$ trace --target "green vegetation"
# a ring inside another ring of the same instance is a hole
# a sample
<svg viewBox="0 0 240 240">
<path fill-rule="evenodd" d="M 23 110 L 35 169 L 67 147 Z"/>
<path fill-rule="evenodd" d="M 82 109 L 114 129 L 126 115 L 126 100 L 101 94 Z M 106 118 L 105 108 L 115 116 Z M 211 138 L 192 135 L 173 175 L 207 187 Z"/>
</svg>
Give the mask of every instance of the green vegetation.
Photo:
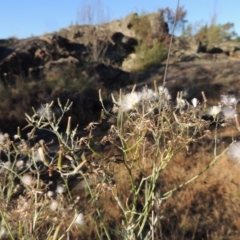
<svg viewBox="0 0 240 240">
<path fill-rule="evenodd" d="M 165 60 L 167 55 L 167 51 L 165 47 L 162 45 L 163 44 L 156 39 L 154 39 L 151 47 L 149 47 L 145 41 L 143 41 L 140 43 L 138 45 L 135 49 L 136 54 L 136 58 L 134 62 L 134 67 L 133 71 L 139 72 L 141 71 L 145 71 L 152 66 L 160 64 L 163 60 Z"/>
<path fill-rule="evenodd" d="M 160 63 L 166 58 L 167 54 L 166 48 L 160 41 L 157 36 L 153 37 L 153 33 L 151 32 L 151 28 L 148 14 L 139 15 L 135 14 L 133 14 L 131 19 L 130 21 L 132 25 L 132 27 L 139 39 L 139 44 L 135 47 L 136 59 L 134 59 L 134 62 L 132 71 L 138 72 L 145 71 L 149 68 Z"/>
<path fill-rule="evenodd" d="M 233 41 L 237 39 L 237 35 L 235 31 L 233 30 L 234 28 L 234 24 L 229 22 L 230 23 L 222 24 L 216 24 L 214 20 L 213 23 L 209 25 L 207 24 L 203 26 L 201 25 L 203 24 L 189 24 L 183 32 L 182 35 L 185 37 L 195 36 L 198 39 L 203 43 L 209 46 L 213 44 L 217 44 L 223 42 L 229 41 Z"/>
<path fill-rule="evenodd" d="M 236 33 L 232 30 L 234 26 L 234 24 L 232 23 L 228 23 L 224 24 L 212 24 L 209 26 L 205 25 L 207 26 L 202 27 L 196 35 L 202 42 L 210 44 L 218 43 L 232 40 L 233 39 L 236 37 Z"/>
</svg>

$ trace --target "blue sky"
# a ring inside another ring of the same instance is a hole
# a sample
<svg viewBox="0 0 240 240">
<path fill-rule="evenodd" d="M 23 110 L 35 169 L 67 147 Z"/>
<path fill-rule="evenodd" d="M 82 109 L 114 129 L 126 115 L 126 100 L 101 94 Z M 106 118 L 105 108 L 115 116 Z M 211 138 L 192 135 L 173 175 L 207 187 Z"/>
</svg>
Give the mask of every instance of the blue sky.
<svg viewBox="0 0 240 240">
<path fill-rule="evenodd" d="M 170 8 L 175 9 L 177 5 L 177 0 L 66 0 L 1 0 L 0 27 L 0 39 L 14 36 L 20 38 L 25 38 L 32 35 L 36 36 L 44 34 L 44 33 L 56 31 L 80 20 L 79 13 L 83 12 L 83 7 L 89 6 L 93 9 L 102 7 L 100 15 L 103 15 L 107 20 L 120 19 L 132 12 L 136 12 L 140 14 L 144 12 L 154 12 L 161 8 L 169 7 Z M 187 11 L 187 20 L 192 23 L 200 22 L 209 23 L 214 14 L 217 16 L 217 23 L 233 22 L 235 25 L 235 30 L 240 36 L 240 0 L 180 0 L 180 6 L 184 6 Z"/>
</svg>

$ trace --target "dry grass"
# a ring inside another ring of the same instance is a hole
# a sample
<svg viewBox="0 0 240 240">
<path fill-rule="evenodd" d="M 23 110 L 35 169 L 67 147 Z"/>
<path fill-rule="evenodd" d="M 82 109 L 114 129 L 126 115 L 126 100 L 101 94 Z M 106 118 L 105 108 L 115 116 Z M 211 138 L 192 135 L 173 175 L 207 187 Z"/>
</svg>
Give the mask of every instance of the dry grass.
<svg viewBox="0 0 240 240">
<path fill-rule="evenodd" d="M 47 79 L 36 81 L 24 81 L 19 82 L 15 85 L 9 86 L 7 88 L 0 84 L 0 131 L 7 132 L 14 134 L 17 126 L 24 126 L 25 122 L 24 112 L 29 113 L 31 112 L 31 107 L 37 108 L 40 104 L 44 104 L 60 97 L 63 102 L 69 99 L 73 101 L 74 99 L 74 111 L 70 112 L 74 120 L 75 118 L 75 123 L 86 124 L 95 117 L 100 112 L 96 110 L 98 103 L 97 97 L 98 93 L 92 86 L 94 84 L 87 82 L 91 76 L 87 77 L 81 74 L 81 69 L 78 70 L 74 69 L 70 69 L 63 74 L 60 79 L 59 74 L 50 75 Z M 96 111 L 95 113 L 90 111 Z"/>
<path fill-rule="evenodd" d="M 236 239 L 239 235 L 240 224 L 239 217 L 240 213 L 239 208 L 239 194 L 238 192 L 240 181 L 238 177 L 240 169 L 238 165 L 228 161 L 224 156 L 217 164 L 204 175 L 203 175 L 193 184 L 192 184 L 178 192 L 165 202 L 163 204 L 162 213 L 164 217 L 162 221 L 163 231 L 166 238 L 163 239 Z M 183 181 L 190 176 L 195 174 L 207 164 L 211 159 L 206 152 L 194 159 L 190 156 L 180 156 L 172 162 L 166 172 L 164 172 L 163 177 L 165 183 L 178 182 L 179 178 Z M 195 168 L 192 166 L 194 161 Z"/>
<path fill-rule="evenodd" d="M 59 102 L 55 105 L 43 106 L 33 116 L 25 115 L 32 128 L 41 129 L 47 127 L 56 135 L 42 145 L 42 141 L 20 138 L 11 139 L 3 134 L 0 139 L 1 155 L 1 199 L 0 208 L 2 225 L 12 234 L 12 239 L 24 237 L 31 239 L 64 239 L 68 237 L 72 239 L 95 239 L 99 238 L 118 239 L 129 239 L 139 231 L 146 236 L 151 229 L 152 216 L 150 217 L 151 209 L 160 216 L 155 227 L 155 237 L 165 239 L 230 239 L 239 235 L 239 216 L 238 209 L 239 194 L 238 167 L 223 157 L 208 171 L 199 177 L 192 183 L 175 191 L 170 196 L 165 193 L 199 174 L 213 160 L 215 148 L 218 154 L 227 147 L 230 142 L 238 137 L 235 127 L 231 125 L 227 128 L 219 127 L 218 142 L 215 141 L 215 124 L 208 121 L 203 121 L 201 117 L 206 115 L 204 104 L 200 104 L 196 107 L 181 107 L 182 99 L 181 92 L 177 96 L 177 105 L 173 108 L 173 103 L 169 101 L 169 94 L 166 88 L 160 87 L 155 93 L 146 87 L 140 92 L 142 97 L 141 101 L 129 106 L 125 100 L 134 97 L 138 97 L 137 93 L 122 95 L 123 100 L 114 103 L 120 105 L 115 109 L 117 117 L 106 136 L 107 141 L 100 141 L 105 133 L 96 130 L 106 120 L 102 113 L 99 121 L 90 123 L 86 128 L 85 134 L 79 136 L 69 123 L 66 131 L 60 134 L 57 121 L 52 114 L 57 104 L 64 115 L 69 110 L 71 103 L 67 103 L 65 107 Z M 163 202 L 158 207 L 158 201 L 154 200 L 154 207 L 145 210 L 152 201 L 151 191 Z M 80 211 L 84 216 L 84 224 L 76 225 L 74 218 Z M 27 185 L 22 179 L 26 174 L 35 180 Z M 48 161 L 39 155 L 39 149 L 48 149 L 44 153 Z M 68 191 L 59 194 L 58 189 L 63 184 Z M 137 223 L 144 225 L 142 230 L 138 225 L 135 229 L 131 222 Z M 24 169 L 18 168 L 19 161 L 24 161 Z M 42 111 L 46 111 L 49 115 L 44 115 Z M 157 104 L 154 99 L 159 96 Z M 41 158 L 36 163 L 35 158 Z M 22 215 L 26 221 L 22 222 Z M 154 113 L 151 108 L 156 108 Z M 57 202 L 57 207 L 52 206 Z M 49 192 L 53 192 L 51 197 Z M 133 232 L 128 231 L 132 228 Z"/>
<path fill-rule="evenodd" d="M 184 188 L 172 195 L 172 197 L 163 202 L 159 213 L 163 216 L 161 220 L 161 226 L 163 239 L 168 240 L 177 239 L 204 239 L 208 240 L 229 239 L 237 239 L 240 233 L 240 223 L 239 219 L 240 215 L 240 197 L 239 193 L 240 181 L 239 177 L 240 169 L 239 165 L 230 161 L 226 157 L 222 157 L 215 165 L 215 166 L 193 183 Z M 161 177 L 159 183 L 159 188 L 163 191 L 169 190 L 181 182 L 183 182 L 195 175 L 207 165 L 212 159 L 211 154 L 206 152 L 204 147 L 200 146 L 198 157 L 194 156 L 196 153 L 189 155 L 185 153 L 179 154 L 168 166 Z M 114 239 L 123 239 L 114 231 L 120 231 L 118 224 L 122 221 L 122 215 L 110 193 L 104 193 L 101 198 L 100 202 L 102 211 L 104 214 L 104 219 L 106 223 L 112 231 L 110 231 L 113 235 Z M 128 196 L 130 191 L 129 180 L 126 176 L 126 173 L 119 165 L 116 169 L 116 181 L 119 187 L 118 191 L 120 192 L 123 199 Z M 86 231 L 86 235 L 80 239 L 89 239 L 95 235 L 90 236 Z"/>
<path fill-rule="evenodd" d="M 162 235 L 164 240 L 181 239 L 205 239 L 209 240 L 228 239 L 237 239 L 239 235 L 240 223 L 239 219 L 240 215 L 239 207 L 240 203 L 240 197 L 239 193 L 240 181 L 239 177 L 240 169 L 239 165 L 230 161 L 226 157 L 222 157 L 215 165 L 215 166 L 193 183 L 187 186 L 175 193 L 170 198 L 163 202 L 160 211 L 162 217 L 161 222 Z M 168 166 L 159 180 L 159 189 L 166 191 L 172 188 L 181 182 L 183 182 L 199 173 L 212 159 L 212 154 L 208 153 L 209 149 L 200 145 L 198 154 L 195 152 L 189 155 L 185 152 L 178 155 L 174 159 Z M 112 238 L 121 240 L 123 238 L 118 234 L 120 230 L 119 225 L 123 218 L 122 214 L 109 191 L 104 192 L 99 200 L 99 205 L 102 210 L 105 223 L 109 227 Z M 116 172 L 115 179 L 118 186 L 118 190 L 121 194 L 121 198 L 124 199 L 128 196 L 130 191 L 130 182 L 127 176 L 126 170 L 123 169 L 121 165 L 117 165 L 115 170 Z M 86 214 L 87 222 L 85 226 L 76 232 L 77 236 L 83 236 L 77 239 L 86 239 L 97 238 L 94 231 L 94 224 L 90 219 L 96 215 Z M 93 212 L 93 209 L 88 209 L 87 212 Z"/>
</svg>

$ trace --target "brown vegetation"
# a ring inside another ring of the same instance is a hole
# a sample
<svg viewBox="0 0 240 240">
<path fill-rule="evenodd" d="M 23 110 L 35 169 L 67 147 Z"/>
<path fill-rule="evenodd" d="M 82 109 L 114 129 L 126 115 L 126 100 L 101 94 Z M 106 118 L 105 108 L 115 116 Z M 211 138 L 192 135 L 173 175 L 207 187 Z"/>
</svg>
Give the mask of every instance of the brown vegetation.
<svg viewBox="0 0 240 240">
<path fill-rule="evenodd" d="M 2 233 L 9 227 L 13 235 L 4 239 L 13 239 L 17 236 L 21 239 L 55 239 L 59 236 L 68 237 L 72 239 L 122 239 L 128 226 L 120 205 L 116 203 L 116 196 L 125 204 L 134 205 L 134 190 L 131 184 L 131 174 L 137 187 L 146 174 L 151 176 L 154 156 L 153 131 L 148 132 L 151 127 L 146 120 L 147 130 L 140 131 L 126 127 L 122 148 L 117 148 L 121 135 L 114 141 L 103 146 L 99 143 L 109 126 L 117 123 L 111 118 L 106 120 L 103 115 L 99 118 L 102 107 L 98 98 L 98 89 L 101 88 L 106 112 L 112 109 L 113 101 L 110 96 L 116 96 L 120 87 L 123 95 L 136 84 L 138 90 L 147 85 L 151 86 L 155 79 L 158 85 L 162 83 L 165 70 L 165 60 L 170 37 L 167 24 L 163 21 L 164 12 L 171 26 L 173 13 L 169 8 L 156 14 L 130 15 L 121 21 L 97 26 L 72 26 L 57 33 L 26 40 L 9 39 L 0 45 L 0 202 L 0 221 L 0 236 L 8 236 Z M 229 239 L 238 239 L 240 235 L 239 206 L 240 166 L 223 156 L 211 168 L 193 182 L 174 192 L 169 198 L 154 202 L 154 214 L 159 215 L 154 234 L 156 239 L 173 240 L 204 239 L 208 240 Z M 186 99 L 189 103 L 193 97 L 201 99 L 199 105 L 203 107 L 202 90 L 207 97 L 210 105 L 218 105 L 220 94 L 233 94 L 239 97 L 239 43 L 231 41 L 223 44 L 221 40 L 232 40 L 231 24 L 219 25 L 212 25 L 201 28 L 195 37 L 188 38 L 192 29 L 181 38 L 174 38 L 166 81 L 166 85 L 172 96 L 171 106 L 175 104 L 179 93 L 188 90 L 189 94 Z M 234 140 L 240 140 L 239 133 L 233 124 L 227 127 L 219 126 L 216 140 L 214 133 L 216 125 L 208 122 L 211 134 L 209 139 L 193 139 L 178 153 L 174 155 L 157 179 L 155 193 L 161 195 L 197 175 L 213 160 L 215 148 L 218 154 Z M 58 107 L 66 110 L 66 114 L 51 134 L 44 134 L 41 128 L 52 126 L 49 122 L 40 116 L 39 110 L 53 112 L 59 117 Z M 142 188 L 136 202 L 136 211 L 141 212 L 146 200 L 146 189 Z M 48 149 L 44 153 L 50 162 L 40 157 L 39 166 L 33 160 L 41 149 Z M 74 225 L 73 217 L 81 212 L 84 216 L 84 224 Z M 186 13 L 182 7 L 178 13 L 179 28 L 183 24 Z M 150 212 L 142 233 L 146 234 L 150 229 L 152 218 Z M 132 123 L 135 128 L 138 120 L 136 113 L 132 111 Z M 33 181 L 29 184 L 23 181 L 25 173 L 29 175 Z M 144 143 L 138 137 L 145 133 L 150 142 Z M 90 122 L 88 132 L 81 127 L 72 130 L 77 124 L 86 126 Z M 133 147 L 129 154 L 127 149 L 139 141 L 139 150 Z M 26 129 L 20 131 L 26 124 L 25 117 L 33 130 Z M 57 192 L 57 186 L 66 186 L 66 192 Z M 20 160 L 31 165 L 18 166 Z M 184 122 L 189 119 L 177 112 Z M 46 107 L 53 100 L 52 111 Z M 175 121 L 172 116 L 162 122 Z M 132 212 L 134 221 L 139 217 Z M 128 71 L 121 70 L 124 66 L 128 66 Z M 153 125 L 160 120 L 154 117 Z M 46 138 L 44 145 L 39 139 Z M 32 106 L 36 115 L 32 114 Z M 146 159 L 141 153 L 147 154 Z M 5 131 L 11 135 L 4 135 Z M 67 103 L 67 108 L 62 107 Z"/>
</svg>

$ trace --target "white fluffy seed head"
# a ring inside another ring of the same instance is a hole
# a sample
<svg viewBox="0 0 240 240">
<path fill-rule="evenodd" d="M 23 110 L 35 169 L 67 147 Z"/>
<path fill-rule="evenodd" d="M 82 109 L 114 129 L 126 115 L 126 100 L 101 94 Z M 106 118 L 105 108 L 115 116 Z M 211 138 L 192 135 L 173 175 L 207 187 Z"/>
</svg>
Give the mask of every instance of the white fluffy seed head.
<svg viewBox="0 0 240 240">
<path fill-rule="evenodd" d="M 52 197 L 54 196 L 54 192 L 49 190 L 47 193 L 47 197 L 51 198 Z"/>
<path fill-rule="evenodd" d="M 5 139 L 4 134 L 0 132 L 0 144 L 2 144 L 3 143 Z"/>
<path fill-rule="evenodd" d="M 17 134 L 16 133 L 13 137 L 15 140 L 20 139 L 19 135 Z"/>
<path fill-rule="evenodd" d="M 236 113 L 236 110 L 234 108 L 230 107 L 226 106 L 228 107 L 223 107 L 222 110 L 222 112 L 225 118 L 230 119 L 234 118 Z"/>
<path fill-rule="evenodd" d="M 57 194 L 64 194 L 62 193 L 66 192 L 66 187 L 63 185 L 57 185 L 57 187 L 55 191 Z"/>
<path fill-rule="evenodd" d="M 75 220 L 75 224 L 78 225 L 83 225 L 84 223 L 84 215 L 81 213 L 79 213 L 76 218 Z"/>
<path fill-rule="evenodd" d="M 16 168 L 18 169 L 22 169 L 23 168 L 25 164 L 23 160 L 18 160 L 16 163 Z"/>
<path fill-rule="evenodd" d="M 126 94 L 123 98 L 123 100 L 119 103 L 120 107 L 120 111 L 122 112 L 126 112 L 135 108 L 137 104 L 141 101 L 141 98 L 142 96 L 140 92 L 133 92 Z"/>
<path fill-rule="evenodd" d="M 184 99 L 178 98 L 176 99 L 177 103 L 176 108 L 179 109 L 183 109 L 186 105 L 187 107 L 187 101 Z"/>
<path fill-rule="evenodd" d="M 239 163 L 240 163 L 240 142 L 236 142 L 232 144 L 229 148 L 227 152 L 227 157 L 228 155 L 229 160 L 235 161 Z"/>
<path fill-rule="evenodd" d="M 194 97 L 191 101 L 194 108 L 196 108 L 198 104 L 198 100 L 195 98 Z"/>
<path fill-rule="evenodd" d="M 223 106 L 233 106 L 235 107 L 239 100 L 233 95 L 221 95 L 220 97 L 220 101 Z"/>
<path fill-rule="evenodd" d="M 164 96 L 165 100 L 171 100 L 171 95 L 169 93 L 168 89 L 162 86 L 159 86 L 158 88 L 160 97 Z"/>
<path fill-rule="evenodd" d="M 141 94 L 141 98 L 144 100 L 152 101 L 156 101 L 158 97 L 158 95 L 155 91 L 151 90 L 153 89 L 143 88 Z"/>
<path fill-rule="evenodd" d="M 209 110 L 209 114 L 213 116 L 215 118 L 221 111 L 221 107 L 219 106 L 212 106 Z"/>
<path fill-rule="evenodd" d="M 37 110 L 37 114 L 44 119 L 51 120 L 53 116 L 53 112 L 50 106 L 50 104 L 46 103 L 48 104 L 43 105 Z"/>
<path fill-rule="evenodd" d="M 0 239 L 4 239 L 8 236 L 8 232 L 6 228 L 2 226 L 0 228 Z"/>
<path fill-rule="evenodd" d="M 32 178 L 33 177 L 27 174 L 26 174 L 24 175 L 20 178 L 23 184 L 27 185 L 28 186 L 32 185 L 34 183 L 34 179 Z"/>
<path fill-rule="evenodd" d="M 56 211 L 59 205 L 57 201 L 56 200 L 52 200 L 52 201 L 49 206 L 49 207 L 52 211 Z"/>
</svg>

